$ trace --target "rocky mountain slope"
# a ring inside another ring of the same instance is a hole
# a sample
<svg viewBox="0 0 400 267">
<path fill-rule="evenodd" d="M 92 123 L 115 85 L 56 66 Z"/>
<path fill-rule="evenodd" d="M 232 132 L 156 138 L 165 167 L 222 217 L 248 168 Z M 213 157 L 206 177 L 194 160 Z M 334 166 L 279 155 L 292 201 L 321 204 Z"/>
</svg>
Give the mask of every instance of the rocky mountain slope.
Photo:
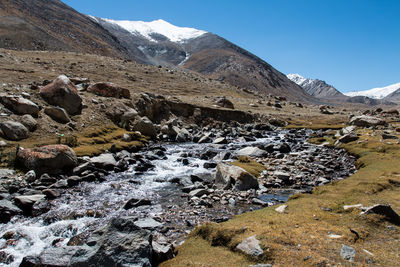
<svg viewBox="0 0 400 267">
<path fill-rule="evenodd" d="M 188 28 L 177 27 L 161 20 L 150 22 L 115 21 L 95 18 L 81 14 L 58 0 L 0 0 L 0 47 L 5 49 L 52 51 L 68 51 L 88 53 L 128 59 L 147 64 L 186 68 L 230 84 L 266 95 L 271 94 L 279 96 L 284 96 L 295 101 L 317 101 L 304 92 L 301 87 L 292 82 L 269 64 L 245 50 L 216 35 L 205 31 Z"/>
<path fill-rule="evenodd" d="M 130 57 L 128 50 L 120 44 L 118 40 L 106 30 L 86 16 L 76 11 L 58 0 L 0 0 L 0 47 L 8 49 L 26 50 L 55 51 L 71 51 L 98 54 L 115 57 Z"/>
<path fill-rule="evenodd" d="M 384 96 L 383 100 L 388 101 L 394 102 L 396 103 L 400 103 L 400 83 L 399 85 L 399 89 L 396 90 L 385 97 Z"/>
<path fill-rule="evenodd" d="M 347 97 L 340 92 L 334 87 L 333 86 L 328 84 L 324 81 L 317 79 L 304 78 L 304 77 L 298 74 L 288 74 L 287 77 L 294 82 L 300 86 L 309 94 L 318 98 L 337 98 L 346 99 Z"/>
<path fill-rule="evenodd" d="M 109 31 L 141 62 L 154 65 L 179 66 L 195 71 L 217 80 L 224 81 L 233 85 L 266 94 L 271 94 L 288 97 L 289 99 L 305 101 L 315 100 L 308 95 L 298 86 L 270 65 L 258 57 L 217 35 L 197 29 L 178 27 L 162 20 L 147 22 L 125 21 L 119 21 L 90 17 Z"/>
</svg>

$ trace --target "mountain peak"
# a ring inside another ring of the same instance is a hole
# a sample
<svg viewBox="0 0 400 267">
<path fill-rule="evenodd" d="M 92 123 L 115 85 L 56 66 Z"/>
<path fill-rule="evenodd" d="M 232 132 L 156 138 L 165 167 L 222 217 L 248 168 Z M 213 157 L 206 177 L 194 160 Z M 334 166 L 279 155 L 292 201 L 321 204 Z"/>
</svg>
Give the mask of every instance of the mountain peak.
<svg viewBox="0 0 400 267">
<path fill-rule="evenodd" d="M 356 96 L 365 96 L 376 99 L 382 99 L 399 89 L 400 89 L 400 83 L 396 83 L 391 85 L 383 87 L 374 88 L 367 90 L 349 92 L 343 93 L 346 95 L 351 97 Z"/>
<path fill-rule="evenodd" d="M 298 74 L 288 74 L 287 77 L 294 82 L 300 86 L 309 94 L 318 98 L 340 98 L 345 97 L 338 90 L 324 81 L 317 79 L 304 78 L 302 75 Z"/>
<path fill-rule="evenodd" d="M 303 75 L 297 74 L 288 74 L 287 77 L 294 82 L 300 85 L 302 83 L 306 81 L 307 79 L 302 76 Z"/>
<path fill-rule="evenodd" d="M 187 27 L 179 27 L 172 24 L 164 20 L 160 19 L 149 22 L 139 21 L 119 20 L 103 19 L 106 21 L 118 25 L 132 34 L 140 35 L 152 42 L 158 42 L 153 36 L 154 34 L 158 34 L 162 35 L 166 37 L 172 42 L 182 43 L 187 40 L 199 37 L 207 32 L 205 31 Z"/>
</svg>

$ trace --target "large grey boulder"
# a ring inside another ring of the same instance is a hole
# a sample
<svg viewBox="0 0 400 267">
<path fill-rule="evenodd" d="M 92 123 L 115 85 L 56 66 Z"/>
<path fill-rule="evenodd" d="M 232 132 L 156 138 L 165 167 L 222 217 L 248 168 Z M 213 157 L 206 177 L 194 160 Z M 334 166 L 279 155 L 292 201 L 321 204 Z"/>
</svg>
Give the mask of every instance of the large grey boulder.
<svg viewBox="0 0 400 267">
<path fill-rule="evenodd" d="M 105 153 L 95 157 L 91 158 L 90 161 L 95 166 L 98 168 L 109 170 L 112 170 L 117 164 L 117 162 L 114 157 L 111 153 Z"/>
<path fill-rule="evenodd" d="M 47 107 L 44 109 L 44 113 L 46 114 L 55 121 L 61 123 L 65 124 L 71 121 L 65 109 L 58 107 Z"/>
<path fill-rule="evenodd" d="M 70 266 L 76 267 L 97 266 L 134 266 L 151 267 L 151 256 L 152 252 L 151 241 L 152 237 L 150 232 L 135 225 L 135 219 L 131 217 L 121 217 L 112 219 L 107 226 L 94 232 L 85 245 L 80 248 L 71 259 Z"/>
<path fill-rule="evenodd" d="M 361 127 L 368 127 L 372 126 L 385 125 L 386 122 L 383 120 L 379 118 L 371 116 L 363 115 L 359 116 L 356 116 L 352 118 L 351 117 L 350 124 L 353 125 Z"/>
<path fill-rule="evenodd" d="M 75 152 L 69 147 L 65 145 L 49 145 L 45 146 L 29 149 L 20 148 L 17 154 L 17 158 L 27 169 L 32 170 L 36 172 L 38 176 L 44 173 L 53 174 L 57 174 L 61 173 L 65 171 L 70 171 L 77 166 L 78 161 Z"/>
<path fill-rule="evenodd" d="M 70 115 L 73 115 L 81 113 L 82 107 L 82 100 L 78 93 L 78 91 L 75 85 L 64 75 L 60 75 L 62 76 L 57 77 L 53 82 L 42 88 L 41 87 L 40 93 L 41 97 L 48 103 L 55 106 L 58 106 L 65 109 Z"/>
<path fill-rule="evenodd" d="M 0 128 L 3 133 L 5 138 L 9 140 L 16 141 L 17 141 L 28 138 L 29 136 L 29 130 L 22 124 L 18 122 L 12 121 L 6 121 L 0 123 Z"/>
<path fill-rule="evenodd" d="M 141 117 L 133 123 L 132 128 L 133 131 L 138 131 L 142 134 L 153 138 L 157 136 L 157 130 L 153 123 L 146 117 Z"/>
<path fill-rule="evenodd" d="M 39 106 L 31 101 L 20 96 L 9 95 L 1 94 L 0 97 L 0 102 L 15 113 L 22 115 L 27 114 L 37 117 L 39 112 Z"/>
<path fill-rule="evenodd" d="M 215 175 L 214 180 L 217 186 L 226 189 L 234 188 L 237 190 L 241 190 L 258 189 L 259 185 L 257 179 L 252 175 L 242 168 L 228 164 L 220 162 L 217 167 L 217 170 Z"/>
<path fill-rule="evenodd" d="M 268 156 L 268 152 L 257 147 L 246 147 L 242 149 L 241 148 L 238 152 L 237 150 L 237 155 L 241 156 L 258 157 L 264 157 Z"/>
</svg>

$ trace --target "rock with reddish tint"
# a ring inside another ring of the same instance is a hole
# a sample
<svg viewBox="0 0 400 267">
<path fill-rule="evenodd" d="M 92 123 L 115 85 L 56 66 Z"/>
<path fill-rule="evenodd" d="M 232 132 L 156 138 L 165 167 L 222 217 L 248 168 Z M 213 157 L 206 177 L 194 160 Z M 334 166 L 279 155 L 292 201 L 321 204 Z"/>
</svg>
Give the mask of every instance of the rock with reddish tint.
<svg viewBox="0 0 400 267">
<path fill-rule="evenodd" d="M 65 145 L 49 145 L 45 146 L 31 149 L 26 149 L 20 148 L 17 154 L 18 161 L 22 163 L 27 169 L 31 170 L 35 170 L 36 173 L 41 174 L 45 173 L 52 174 L 59 174 L 59 173 L 72 171 L 74 167 L 76 167 L 78 162 L 77 157 L 74 151 L 69 147 Z"/>
<path fill-rule="evenodd" d="M 82 100 L 78 93 L 78 91 L 75 85 L 64 75 L 62 75 L 57 78 L 51 83 L 40 89 L 40 93 L 41 97 L 48 103 L 55 106 L 58 106 L 65 109 L 70 115 L 75 115 L 81 113 L 82 107 Z"/>
<path fill-rule="evenodd" d="M 37 117 L 39 112 L 39 106 L 37 105 L 31 101 L 20 96 L 9 95 L 1 94 L 0 97 L 0 103 L 1 103 L 9 109 L 13 111 L 14 113 L 22 115 L 27 114 Z"/>
<path fill-rule="evenodd" d="M 130 99 L 130 93 L 128 89 L 122 88 L 112 83 L 96 83 L 94 84 L 89 86 L 87 90 L 89 92 L 91 92 L 97 95 L 106 97 L 123 98 Z"/>
</svg>

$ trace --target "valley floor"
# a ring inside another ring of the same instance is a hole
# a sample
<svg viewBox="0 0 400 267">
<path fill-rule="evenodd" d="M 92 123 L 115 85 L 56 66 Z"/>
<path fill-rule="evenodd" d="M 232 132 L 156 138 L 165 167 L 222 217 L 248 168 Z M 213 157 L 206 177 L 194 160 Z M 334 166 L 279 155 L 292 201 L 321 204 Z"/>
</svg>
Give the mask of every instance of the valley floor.
<svg viewBox="0 0 400 267">
<path fill-rule="evenodd" d="M 184 244 L 177 249 L 175 258 L 161 264 L 161 266 L 247 266 L 259 263 L 269 263 L 275 266 L 369 266 L 397 266 L 400 261 L 400 223 L 376 214 L 362 214 L 359 207 L 344 209 L 345 205 L 361 204 L 362 208 L 378 204 L 390 204 L 394 211 L 400 212 L 400 145 L 398 139 L 383 139 L 382 135 L 388 131 L 399 138 L 399 123 L 394 120 L 387 127 L 380 126 L 375 129 L 359 128 L 356 132 L 360 139 L 341 146 L 358 157 L 358 171 L 349 178 L 315 188 L 312 194 L 299 194 L 291 197 L 282 213 L 271 207 L 239 215 L 226 222 L 205 224 L 194 230 Z M 360 112 L 365 106 L 329 107 L 333 114 L 321 114 L 320 108 L 315 105 L 300 106 L 285 100 L 279 101 L 274 96 L 262 96 L 186 71 L 148 66 L 111 58 L 73 53 L 14 51 L 0 50 L 0 91 L 10 94 L 29 93 L 30 99 L 42 107 L 46 105 L 37 91 L 43 80 L 51 80 L 62 74 L 72 77 L 88 77 L 91 82 L 114 82 L 130 91 L 132 99 L 113 99 L 94 95 L 84 91 L 79 93 L 86 107 L 81 114 L 70 118 L 74 126 L 57 123 L 41 112 L 38 118 L 38 129 L 23 141 L 5 141 L 1 156 L 3 168 L 18 145 L 26 148 L 62 142 L 72 146 L 78 156 L 101 154 L 113 145 L 118 150 L 134 146 L 139 147 L 148 140 L 139 134 L 128 142 L 121 140 L 128 131 L 117 126 L 105 114 L 121 106 L 133 107 L 141 92 L 147 92 L 164 95 L 167 100 L 176 103 L 189 103 L 218 110 L 214 100 L 218 97 L 225 96 L 234 103 L 235 109 L 257 115 L 261 121 L 287 122 L 289 128 L 335 129 L 335 131 L 325 131 L 326 136 L 320 136 L 311 141 L 318 143 L 328 142 L 331 146 L 335 141 L 334 133 L 348 123 L 349 115 Z M 247 238 L 255 235 L 263 252 L 260 257 L 251 257 L 239 252 L 236 246 Z M 353 261 L 346 260 L 340 255 L 343 245 L 352 247 L 356 253 Z M 20 119 L 14 113 L 5 118 L 0 118 L 0 122 L 10 119 Z M 276 107 L 278 101 L 281 108 Z"/>
<path fill-rule="evenodd" d="M 358 156 L 359 171 L 350 178 L 315 188 L 312 194 L 302 194 L 291 196 L 284 213 L 279 213 L 272 207 L 240 215 L 227 222 L 219 224 L 206 224 L 193 231 L 185 243 L 179 248 L 177 257 L 161 265 L 164 266 L 222 266 L 247 266 L 258 263 L 270 263 L 274 266 L 334 266 L 338 265 L 351 266 L 398 266 L 400 259 L 400 223 L 398 219 L 393 221 L 381 215 L 371 214 L 361 214 L 361 207 L 367 207 L 377 204 L 390 204 L 395 211 L 400 212 L 400 146 L 397 140 L 381 141 L 382 130 L 371 130 L 361 129 L 357 132 L 360 136 L 360 140 L 342 146 L 350 152 Z M 236 248 L 239 243 L 250 236 L 256 236 L 264 253 L 261 257 L 257 258 L 247 256 L 239 252 Z M 353 261 L 344 260 L 340 253 L 344 244 L 355 249 L 355 256 Z M 362 204 L 357 207 L 345 209 L 345 205 L 355 205 Z"/>
</svg>

